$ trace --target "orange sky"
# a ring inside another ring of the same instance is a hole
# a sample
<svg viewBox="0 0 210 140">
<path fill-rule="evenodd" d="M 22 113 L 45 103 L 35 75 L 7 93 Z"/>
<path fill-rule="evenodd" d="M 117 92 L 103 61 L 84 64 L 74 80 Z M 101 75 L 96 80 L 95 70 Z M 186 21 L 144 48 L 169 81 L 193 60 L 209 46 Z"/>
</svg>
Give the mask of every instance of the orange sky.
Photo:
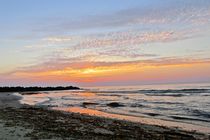
<svg viewBox="0 0 210 140">
<path fill-rule="evenodd" d="M 66 85 L 89 86 L 118 85 L 131 85 L 169 83 L 195 83 L 210 82 L 210 0 L 176 0 L 172 1 L 154 0 L 134 0 L 130 1 L 114 0 L 106 0 L 106 2 L 94 0 L 94 2 L 68 1 L 57 2 L 45 0 L 45 2 L 35 1 L 29 3 L 25 2 L 21 4 L 15 1 L 12 3 L 5 1 L 0 2 L 0 15 L 1 19 L 0 26 L 0 86 L 5 85 L 38 85 L 42 86 L 49 85 Z"/>
<path fill-rule="evenodd" d="M 131 63 L 121 63 L 112 65 L 102 66 L 86 66 L 83 68 L 78 68 L 66 67 L 62 69 L 58 70 L 49 70 L 29 71 L 31 70 L 23 71 L 16 71 L 9 74 L 11 78 L 18 79 L 26 79 L 32 82 L 38 82 L 41 80 L 47 83 L 51 81 L 62 81 L 65 83 L 78 83 L 81 85 L 97 85 L 97 83 L 110 83 L 110 85 L 113 83 L 127 83 L 127 85 L 131 84 L 152 83 L 150 82 L 157 83 L 164 82 L 166 83 L 173 79 L 173 82 L 180 82 L 182 81 L 187 82 L 195 80 L 199 80 L 199 78 L 204 78 L 209 79 L 210 77 L 209 73 L 210 69 L 210 62 L 202 62 L 197 60 L 183 62 L 179 62 L 176 60 L 178 62 L 162 63 L 143 63 L 139 62 Z"/>
</svg>

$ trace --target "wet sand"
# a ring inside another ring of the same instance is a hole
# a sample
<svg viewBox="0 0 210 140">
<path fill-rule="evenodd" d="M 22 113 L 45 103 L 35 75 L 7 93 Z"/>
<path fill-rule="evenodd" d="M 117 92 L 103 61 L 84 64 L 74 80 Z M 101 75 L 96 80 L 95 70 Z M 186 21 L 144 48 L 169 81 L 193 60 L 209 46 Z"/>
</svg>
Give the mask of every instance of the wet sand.
<svg viewBox="0 0 210 140">
<path fill-rule="evenodd" d="M 93 116 L 86 115 L 78 113 L 64 112 L 60 111 L 50 110 L 46 108 L 42 108 L 25 105 L 20 105 L 18 101 L 22 97 L 18 95 L 5 94 L 1 93 L 0 98 L 0 139 L 125 139 L 160 140 L 196 140 L 194 139 L 206 140 L 210 139 L 207 135 L 191 131 L 185 131 L 174 128 L 169 128 L 165 127 L 132 122 L 126 121 Z"/>
<path fill-rule="evenodd" d="M 63 107 L 61 108 L 57 107 L 53 107 L 54 110 L 59 110 L 67 112 L 71 112 L 83 114 L 92 116 L 96 116 L 100 117 L 109 118 L 113 119 L 131 121 L 129 122 L 144 124 L 150 125 L 163 126 L 173 128 L 178 128 L 186 131 L 197 132 L 201 133 L 210 134 L 210 128 L 206 126 L 194 125 L 186 123 L 181 123 L 183 122 L 164 120 L 158 119 L 145 117 L 131 116 L 121 114 L 117 114 L 109 113 L 93 109 L 78 107 L 69 107 L 65 108 Z"/>
<path fill-rule="evenodd" d="M 22 99 L 22 96 L 21 95 L 17 93 L 12 93 L 14 94 L 10 93 L 0 93 L 0 108 L 13 107 L 20 107 L 22 106 L 19 102 L 20 99 Z"/>
</svg>

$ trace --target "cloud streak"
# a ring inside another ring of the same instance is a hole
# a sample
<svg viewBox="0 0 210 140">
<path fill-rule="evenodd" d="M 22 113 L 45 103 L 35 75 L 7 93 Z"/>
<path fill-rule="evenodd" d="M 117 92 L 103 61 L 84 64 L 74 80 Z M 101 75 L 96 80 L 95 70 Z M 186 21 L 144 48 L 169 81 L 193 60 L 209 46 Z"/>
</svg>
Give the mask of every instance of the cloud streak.
<svg viewBox="0 0 210 140">
<path fill-rule="evenodd" d="M 189 79 L 189 77 L 193 78 L 194 77 L 206 77 L 203 75 L 206 75 L 210 69 L 210 59 L 190 59 L 182 58 L 184 59 L 176 58 L 160 58 L 162 59 L 148 60 L 143 61 L 121 62 L 84 62 L 86 61 L 78 62 L 69 62 L 67 59 L 66 62 L 58 60 L 53 62 L 51 61 L 29 67 L 19 68 L 21 69 L 2 75 L 1 74 L 1 78 L 8 81 L 11 80 L 25 79 L 26 81 L 35 82 L 39 81 L 41 77 L 43 82 L 44 81 L 48 83 L 56 79 L 56 81 L 79 83 L 83 85 L 87 85 L 93 83 L 101 82 L 101 80 L 105 82 L 124 81 L 130 82 L 135 81 L 148 81 L 152 80 L 153 82 L 157 80 L 162 80 L 158 82 L 164 82 L 164 79 L 168 80 L 168 79 L 172 78 L 173 80 L 185 78 Z M 200 71 L 203 74 L 199 74 Z M 195 73 L 200 75 L 194 75 Z"/>
<path fill-rule="evenodd" d="M 199 1 L 191 0 L 183 1 L 177 0 L 173 2 L 170 2 L 165 1 L 161 2 L 162 6 L 154 6 L 154 5 L 143 7 L 137 7 L 126 9 L 107 15 L 99 15 L 91 16 L 77 20 L 70 20 L 67 18 L 60 18 L 60 20 L 56 19 L 56 20 L 50 23 L 46 23 L 45 22 L 46 26 L 43 25 L 40 29 L 35 29 L 38 31 L 57 32 L 70 31 L 83 30 L 107 28 L 118 28 L 119 30 L 122 28 L 133 28 L 137 27 L 142 29 L 146 27 L 149 28 L 155 29 L 159 28 L 163 28 L 164 26 L 173 25 L 173 28 L 181 28 L 186 25 L 193 27 L 197 25 L 205 24 L 205 25 L 210 23 L 210 2 L 207 0 L 203 0 Z"/>
<path fill-rule="evenodd" d="M 110 62 L 90 61 L 86 61 L 86 59 L 83 60 L 82 57 L 79 62 L 78 59 L 75 59 L 75 61 L 72 61 L 72 59 L 60 59 L 52 61 L 41 63 L 37 65 L 19 68 L 19 69 L 7 74 L 21 73 L 37 73 L 45 71 L 61 71 L 65 69 L 69 69 L 76 70 L 92 68 L 103 67 L 118 67 L 132 65 L 137 67 L 152 66 L 161 66 L 180 65 L 197 64 L 206 63 L 210 63 L 210 59 L 196 59 L 190 58 L 192 59 L 186 58 L 170 58 L 166 57 L 166 58 L 153 59 L 149 60 L 140 60 L 134 61 L 114 62 Z"/>
</svg>

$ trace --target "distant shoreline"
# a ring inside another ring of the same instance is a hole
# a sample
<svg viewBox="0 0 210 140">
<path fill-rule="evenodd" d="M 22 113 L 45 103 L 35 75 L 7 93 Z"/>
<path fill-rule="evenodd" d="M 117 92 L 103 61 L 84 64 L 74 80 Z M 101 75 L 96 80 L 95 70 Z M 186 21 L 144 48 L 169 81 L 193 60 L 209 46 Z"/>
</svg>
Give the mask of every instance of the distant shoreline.
<svg viewBox="0 0 210 140">
<path fill-rule="evenodd" d="M 18 86 L 16 87 L 0 87 L 0 92 L 26 92 L 41 91 L 51 91 L 66 90 L 80 90 L 80 88 L 78 87 L 73 86 L 69 86 L 63 87 L 64 86 L 50 87 L 37 87 L 39 86 L 31 87 L 22 87 Z"/>
</svg>

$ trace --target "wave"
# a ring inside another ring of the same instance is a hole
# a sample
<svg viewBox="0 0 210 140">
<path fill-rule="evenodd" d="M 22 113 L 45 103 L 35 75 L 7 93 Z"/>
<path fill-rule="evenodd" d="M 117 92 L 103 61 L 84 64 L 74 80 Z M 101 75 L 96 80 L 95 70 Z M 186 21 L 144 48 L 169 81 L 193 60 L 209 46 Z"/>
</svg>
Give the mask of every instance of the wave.
<svg viewBox="0 0 210 140">
<path fill-rule="evenodd" d="M 145 95 L 150 96 L 165 96 L 178 97 L 188 96 L 191 94 L 184 94 L 178 93 L 180 94 L 170 93 L 171 94 L 165 93 L 166 94 L 162 93 L 151 93 L 153 94 L 149 93 Z"/>
<path fill-rule="evenodd" d="M 193 109 L 187 108 L 185 110 L 190 113 L 194 116 L 199 116 L 204 118 L 208 118 L 209 120 L 210 116 L 210 112 L 205 111 L 197 109 Z"/>
<path fill-rule="evenodd" d="M 168 116 L 170 117 L 177 120 L 182 120 L 195 121 L 209 122 L 210 122 L 210 120 L 203 119 L 197 118 L 186 117 L 180 116 Z"/>
<path fill-rule="evenodd" d="M 140 92 L 145 93 L 210 93 L 210 89 L 169 89 L 165 90 L 139 90 Z"/>
<path fill-rule="evenodd" d="M 121 97 L 123 95 L 115 94 L 98 94 L 98 96 L 112 96 Z"/>
<path fill-rule="evenodd" d="M 166 89 L 162 90 L 154 89 L 148 89 L 144 90 L 122 90 L 124 91 L 120 90 L 91 90 L 91 92 L 96 93 L 210 93 L 210 89 Z"/>
<path fill-rule="evenodd" d="M 133 108 L 138 107 L 142 107 L 140 108 L 144 107 L 148 107 L 147 106 L 142 104 L 134 103 L 135 104 L 131 104 L 130 107 L 135 107 Z"/>
</svg>

